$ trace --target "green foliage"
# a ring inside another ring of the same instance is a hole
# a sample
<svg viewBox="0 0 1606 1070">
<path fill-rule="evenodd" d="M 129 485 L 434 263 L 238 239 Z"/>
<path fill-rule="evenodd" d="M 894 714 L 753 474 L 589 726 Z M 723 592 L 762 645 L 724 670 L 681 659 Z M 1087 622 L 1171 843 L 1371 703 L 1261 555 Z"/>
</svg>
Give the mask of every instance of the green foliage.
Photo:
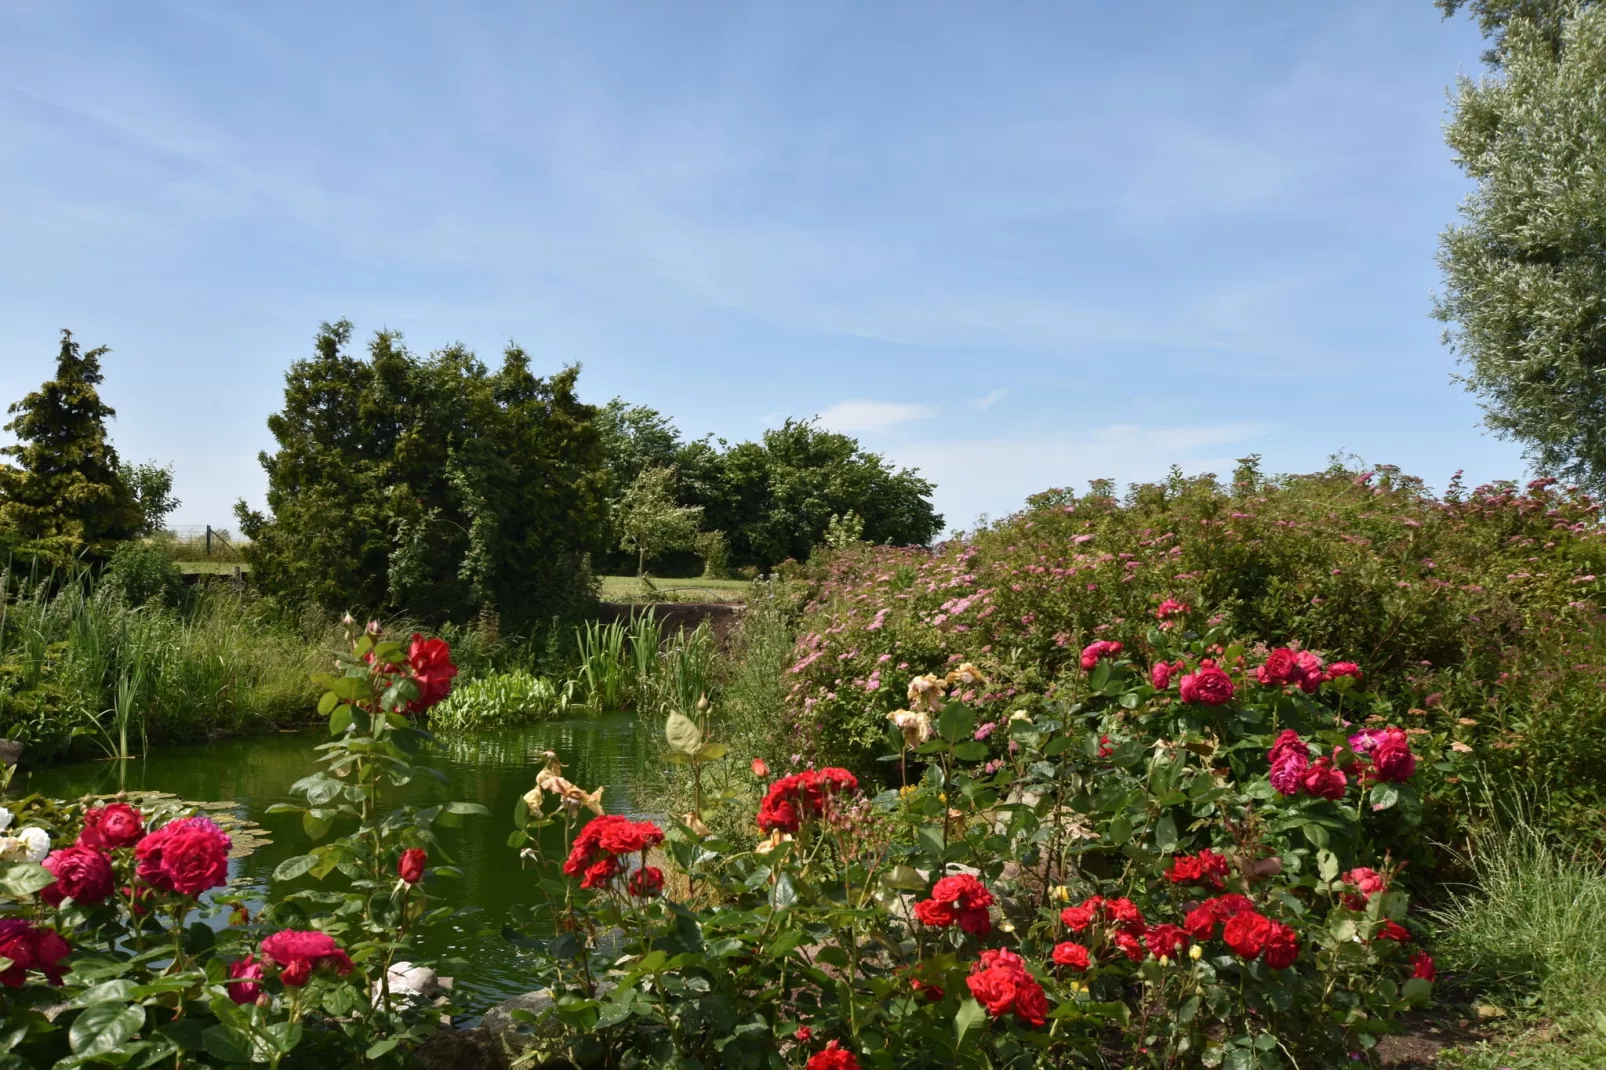
<svg viewBox="0 0 1606 1070">
<path fill-rule="evenodd" d="M 14 459 L 15 465 L 0 464 L 0 529 L 10 529 L 23 552 L 59 566 L 77 559 L 104 561 L 118 543 L 138 534 L 145 520 L 137 501 L 121 477 L 117 455 L 107 438 L 105 423 L 115 412 L 101 400 L 96 389 L 103 379 L 99 360 L 110 350 L 102 347 L 83 352 L 67 330 L 63 331 L 55 378 L 7 409 L 13 418 L 5 427 L 18 441 L 0 450 L 0 454 Z"/>
<path fill-rule="evenodd" d="M 728 542 L 723 531 L 702 531 L 694 537 L 693 548 L 704 563 L 702 577 L 706 579 L 724 579 L 729 577 L 729 553 Z"/>
<path fill-rule="evenodd" d="M 0 736 L 25 743 L 27 761 L 49 760 L 106 740 L 120 709 L 135 726 L 131 738 L 170 742 L 202 740 L 212 733 L 257 730 L 306 723 L 316 697 L 306 680 L 314 659 L 300 634 L 284 626 L 258 601 L 222 588 L 205 590 L 181 607 L 131 602 L 110 582 L 92 594 L 81 580 L 53 588 L 48 582 L 9 592 L 0 616 Z"/>
<path fill-rule="evenodd" d="M 1227 488 L 1209 476 L 1134 487 L 1123 502 L 1103 483 L 1084 496 L 1061 490 L 1036 496 L 1022 513 L 934 552 L 864 547 L 835 555 L 812 570 L 810 598 L 789 680 L 789 709 L 776 720 L 788 733 L 787 749 L 864 769 L 882 744 L 888 714 L 902 707 L 908 680 L 959 659 L 974 661 L 996 682 L 973 698 L 994 719 L 1008 714 L 1014 692 L 1055 693 L 1078 674 L 1081 648 L 1104 638 L 1138 650 L 1161 602 L 1172 598 L 1248 641 L 1279 645 L 1301 640 L 1333 660 L 1356 661 L 1399 719 L 1454 739 L 1487 762 L 1488 775 L 1556 785 L 1545 817 L 1581 831 L 1598 828 L 1605 797 L 1597 770 L 1606 767 L 1606 700 L 1597 672 L 1606 659 L 1601 595 L 1606 589 L 1606 541 L 1593 498 L 1540 479 L 1524 490 L 1504 482 L 1467 491 L 1456 482 L 1442 499 L 1393 469 L 1358 472 L 1338 466 L 1319 474 L 1268 479 L 1250 462 Z"/>
<path fill-rule="evenodd" d="M 295 363 L 288 373 L 284 409 L 268 420 L 279 449 L 260 458 L 269 477 L 268 515 L 237 507 L 256 584 L 291 605 L 307 602 L 329 609 L 388 610 L 423 621 L 470 620 L 491 609 L 511 632 L 579 612 L 595 595 L 586 555 L 600 538 L 606 480 L 594 408 L 580 403 L 574 391 L 578 368 L 572 366 L 545 380 L 531 374 L 526 353 L 510 345 L 495 373 L 458 345 L 421 358 L 406 351 L 395 332 L 376 333 L 365 362 L 347 355 L 351 326 L 344 321 L 321 328 L 315 358 Z"/>
<path fill-rule="evenodd" d="M 1490 66 L 1499 66 L 1506 59 L 1507 37 L 1513 21 L 1520 20 L 1529 24 L 1540 39 L 1556 53 L 1562 48 L 1566 20 L 1577 10 L 1591 6 L 1596 0 L 1433 0 L 1448 19 L 1465 7 L 1477 22 L 1484 36 L 1492 39 L 1493 44 L 1483 57 Z"/>
<path fill-rule="evenodd" d="M 120 464 L 119 470 L 120 477 L 131 493 L 144 520 L 137 534 L 142 537 L 152 537 L 163 531 L 166 518 L 182 503 L 172 495 L 173 477 L 173 466 L 159 466 L 151 461 L 140 465 Z"/>
<path fill-rule="evenodd" d="M 572 705 L 576 705 L 574 680 L 559 682 L 553 679 L 516 670 L 472 679 L 454 689 L 448 697 L 429 711 L 431 728 L 453 730 L 471 730 L 508 727 L 567 716 Z"/>
<path fill-rule="evenodd" d="M 679 506 L 672 493 L 673 469 L 653 467 L 641 470 L 619 499 L 616 508 L 616 524 L 620 533 L 620 548 L 637 554 L 637 576 L 645 576 L 648 561 L 669 550 L 693 548 L 704 509 L 699 506 Z"/>
<path fill-rule="evenodd" d="M 153 603 L 175 607 L 183 601 L 185 591 L 182 573 L 165 547 L 153 542 L 142 540 L 134 540 L 118 545 L 100 581 L 102 589 L 115 594 L 130 606 L 138 606 Z"/>
<path fill-rule="evenodd" d="M 1462 222 L 1443 233 L 1440 256 L 1446 286 L 1435 313 L 1451 326 L 1447 335 L 1467 369 L 1466 384 L 1485 403 L 1487 423 L 1503 435 L 1518 440 L 1540 470 L 1606 488 L 1606 240 L 1606 100 L 1599 88 L 1606 80 L 1606 10 L 1595 5 L 1563 19 L 1565 7 L 1523 4 L 1484 8 L 1521 16 L 1529 5 L 1554 11 L 1552 22 L 1540 25 L 1522 16 L 1503 21 L 1502 73 L 1478 82 L 1462 79 L 1447 137 L 1464 171 L 1478 184 L 1461 209 Z"/>
<path fill-rule="evenodd" d="M 1502 1066 L 1524 1070 L 1558 1070 L 1606 1065 L 1606 1025 L 1599 1012 L 1606 1004 L 1606 877 L 1597 858 L 1564 854 L 1546 832 L 1520 817 L 1474 835 L 1464 860 L 1476 882 L 1433 914 L 1443 958 L 1466 986 L 1485 995 L 1486 1002 L 1505 1013 L 1497 1038 L 1460 1055 L 1451 1065 L 1480 1070 Z"/>
<path fill-rule="evenodd" d="M 783 427 L 766 431 L 760 442 L 742 443 L 721 451 L 705 440 L 683 449 L 679 464 L 683 482 L 682 501 L 703 506 L 706 526 L 727 532 L 733 563 L 768 569 L 787 558 L 803 561 L 824 541 L 832 515 L 856 514 L 863 522 L 862 537 L 870 542 L 925 546 L 942 530 L 942 518 L 929 503 L 933 485 L 912 470 L 896 469 L 879 455 L 863 450 L 854 438 L 822 429 L 810 421 L 787 420 Z"/>
</svg>

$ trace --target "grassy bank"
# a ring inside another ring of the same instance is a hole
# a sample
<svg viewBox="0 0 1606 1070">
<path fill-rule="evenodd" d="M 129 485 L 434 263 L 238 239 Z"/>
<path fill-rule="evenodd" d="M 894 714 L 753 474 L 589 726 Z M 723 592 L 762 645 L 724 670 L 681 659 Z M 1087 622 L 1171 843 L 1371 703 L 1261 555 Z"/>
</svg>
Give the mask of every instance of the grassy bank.
<svg viewBox="0 0 1606 1070">
<path fill-rule="evenodd" d="M 602 576 L 601 581 L 601 598 L 607 602 L 647 603 L 658 601 L 713 603 L 740 603 L 746 600 L 751 584 L 747 580 L 698 578 L 692 579 L 649 579 L 650 588 L 644 590 L 641 580 L 633 576 Z"/>
</svg>

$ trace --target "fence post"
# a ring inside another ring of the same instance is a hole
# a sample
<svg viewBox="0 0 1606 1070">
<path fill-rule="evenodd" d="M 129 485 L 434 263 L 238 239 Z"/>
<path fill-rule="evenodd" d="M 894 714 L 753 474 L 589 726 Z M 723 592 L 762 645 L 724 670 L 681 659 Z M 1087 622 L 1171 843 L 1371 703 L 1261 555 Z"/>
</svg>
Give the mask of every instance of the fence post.
<svg viewBox="0 0 1606 1070">
<path fill-rule="evenodd" d="M 206 547 L 205 552 L 209 557 L 212 552 L 212 528 L 207 524 L 205 531 L 205 537 Z"/>
</svg>

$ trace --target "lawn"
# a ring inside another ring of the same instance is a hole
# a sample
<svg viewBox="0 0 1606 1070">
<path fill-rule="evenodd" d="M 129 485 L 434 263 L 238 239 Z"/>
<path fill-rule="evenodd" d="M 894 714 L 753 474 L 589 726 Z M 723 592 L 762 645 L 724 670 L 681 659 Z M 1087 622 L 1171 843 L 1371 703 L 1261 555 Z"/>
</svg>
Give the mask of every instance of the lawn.
<svg viewBox="0 0 1606 1070">
<path fill-rule="evenodd" d="M 747 580 L 725 579 L 693 578 L 689 579 L 652 579 L 651 583 L 664 600 L 686 602 L 717 602 L 740 603 L 746 600 L 749 584 Z M 602 600 L 618 602 L 643 601 L 639 581 L 634 576 L 605 576 L 600 579 Z"/>
</svg>

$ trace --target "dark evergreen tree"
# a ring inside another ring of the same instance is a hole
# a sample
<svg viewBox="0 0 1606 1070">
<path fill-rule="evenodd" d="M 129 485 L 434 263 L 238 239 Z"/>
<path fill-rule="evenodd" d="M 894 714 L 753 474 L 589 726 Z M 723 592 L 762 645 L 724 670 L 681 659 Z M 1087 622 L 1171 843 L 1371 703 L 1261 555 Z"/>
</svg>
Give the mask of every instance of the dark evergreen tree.
<svg viewBox="0 0 1606 1070">
<path fill-rule="evenodd" d="M 55 378 L 7 409 L 13 418 L 5 427 L 18 441 L 0 451 L 15 464 L 0 464 L 0 528 L 9 531 L 7 540 L 18 550 L 61 564 L 74 559 L 97 564 L 108 559 L 118 543 L 138 535 L 145 518 L 120 474 L 117 454 L 107 438 L 106 421 L 116 413 L 100 399 L 97 388 L 104 378 L 99 359 L 109 351 L 105 346 L 83 352 L 68 331 L 63 330 Z"/>
<path fill-rule="evenodd" d="M 280 448 L 261 457 L 269 477 L 268 514 L 237 507 L 259 584 L 280 597 L 332 609 L 384 610 L 425 620 L 468 619 L 492 611 L 514 629 L 574 613 L 595 595 L 587 555 L 600 537 L 607 480 L 594 408 L 580 403 L 573 390 L 579 369 L 570 367 L 545 380 L 532 374 L 524 351 L 510 346 L 495 373 L 460 345 L 420 358 L 408 352 L 394 332 L 376 333 L 365 362 L 346 355 L 352 327 L 344 321 L 321 328 L 315 358 L 295 363 L 287 375 L 285 407 L 269 421 Z"/>
</svg>

